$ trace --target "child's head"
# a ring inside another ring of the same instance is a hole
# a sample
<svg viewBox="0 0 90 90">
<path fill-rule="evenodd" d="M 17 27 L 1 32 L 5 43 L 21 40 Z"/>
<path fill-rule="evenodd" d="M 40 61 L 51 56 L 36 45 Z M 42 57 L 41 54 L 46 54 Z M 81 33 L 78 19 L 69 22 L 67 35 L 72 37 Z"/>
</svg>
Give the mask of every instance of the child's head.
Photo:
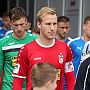
<svg viewBox="0 0 90 90">
<path fill-rule="evenodd" d="M 57 80 L 57 75 L 58 71 L 54 65 L 47 63 L 38 63 L 34 65 L 32 69 L 31 76 L 33 87 L 33 88 L 36 87 L 40 88 L 45 87 L 49 90 L 54 90 L 57 86 L 56 82 Z"/>
</svg>

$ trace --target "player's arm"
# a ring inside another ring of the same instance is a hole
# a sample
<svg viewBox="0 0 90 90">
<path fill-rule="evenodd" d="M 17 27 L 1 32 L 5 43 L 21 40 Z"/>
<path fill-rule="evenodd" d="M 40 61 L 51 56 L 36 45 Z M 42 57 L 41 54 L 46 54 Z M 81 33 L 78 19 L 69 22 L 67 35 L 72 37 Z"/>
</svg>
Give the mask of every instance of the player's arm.
<svg viewBox="0 0 90 90">
<path fill-rule="evenodd" d="M 0 40 L 0 77 L 2 74 L 2 70 L 4 62 L 4 58 L 2 45 Z"/>
<path fill-rule="evenodd" d="M 75 80 L 74 71 L 74 67 L 72 62 L 73 58 L 73 55 L 71 50 L 69 46 L 67 46 L 67 59 L 65 65 L 65 72 L 66 82 L 67 90 L 74 90 Z"/>
<path fill-rule="evenodd" d="M 76 80 L 75 85 L 75 86 L 74 90 L 89 90 L 85 88 L 89 87 L 88 86 L 88 84 L 90 88 L 90 71 L 89 73 L 90 69 L 90 57 L 88 58 L 84 61 L 82 62 L 79 68 Z"/>
<path fill-rule="evenodd" d="M 0 88 L 2 84 L 3 70 L 2 72 L 3 68 L 4 60 L 3 54 L 3 51 L 1 41 L 0 39 Z"/>
<path fill-rule="evenodd" d="M 13 82 L 13 88 L 12 86 L 13 90 L 22 90 L 22 87 L 24 79 L 25 78 L 27 77 L 26 73 L 27 74 L 28 65 L 27 58 L 27 51 L 25 47 L 22 47 L 19 51 L 17 59 L 17 63 L 13 72 L 14 79 Z"/>
</svg>

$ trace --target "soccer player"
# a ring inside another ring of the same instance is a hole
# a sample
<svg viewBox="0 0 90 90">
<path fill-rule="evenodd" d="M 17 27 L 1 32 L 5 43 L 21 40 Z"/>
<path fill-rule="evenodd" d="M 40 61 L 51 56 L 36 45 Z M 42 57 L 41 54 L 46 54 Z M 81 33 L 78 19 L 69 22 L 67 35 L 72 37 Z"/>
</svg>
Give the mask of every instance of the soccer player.
<svg viewBox="0 0 90 90">
<path fill-rule="evenodd" d="M 89 57 L 85 59 L 81 64 L 78 71 L 77 76 L 77 77 L 74 90 L 90 90 L 90 57 Z"/>
<path fill-rule="evenodd" d="M 70 42 L 68 43 L 71 48 L 74 55 L 74 60 L 73 61 L 74 67 L 74 71 L 75 77 L 77 75 L 77 71 L 80 64 L 82 52 L 84 46 L 87 41 L 90 41 L 90 16 L 89 16 L 85 17 L 85 18 L 83 26 L 83 35 L 80 37 L 78 37 L 74 39 Z"/>
<path fill-rule="evenodd" d="M 62 41 L 55 40 L 55 37 L 57 29 L 57 18 L 56 11 L 51 8 L 47 7 L 43 7 L 37 14 L 37 25 L 40 30 L 40 38 L 39 38 L 32 42 L 28 44 L 21 48 L 18 54 L 17 63 L 17 64 L 13 72 L 13 76 L 15 77 L 13 83 L 13 90 L 22 90 L 23 79 L 25 78 L 27 79 L 27 83 L 26 90 L 31 90 L 32 84 L 30 76 L 32 67 L 35 63 L 42 62 L 47 62 L 51 64 L 55 65 L 58 70 L 58 77 L 57 86 L 56 90 L 63 90 L 64 74 L 65 72 L 67 86 L 67 90 L 73 90 L 74 88 L 74 81 L 75 81 L 73 65 L 72 63 L 73 57 L 71 50 L 68 45 L 64 42 L 60 42 Z"/>
<path fill-rule="evenodd" d="M 36 39 L 37 38 L 39 37 L 34 35 L 33 35 L 26 32 L 24 26 L 26 22 L 26 15 L 24 9 L 20 7 L 16 7 L 11 10 L 12 14 L 11 19 L 11 24 L 13 29 L 13 33 L 12 33 L 5 37 L 0 40 L 0 79 L 1 77 L 2 68 L 4 68 L 4 74 L 2 84 L 2 90 L 12 90 L 12 83 L 13 79 L 12 72 L 15 66 L 16 66 L 17 60 L 17 56 L 19 49 L 27 43 L 28 43 Z"/>
<path fill-rule="evenodd" d="M 53 65 L 49 63 L 39 63 L 35 64 L 32 68 L 31 74 L 31 78 L 32 82 L 33 90 L 55 90 L 57 86 L 58 71 L 58 69 Z"/>
<path fill-rule="evenodd" d="M 56 39 L 64 41 L 67 43 L 71 40 L 73 40 L 69 37 L 70 27 L 70 19 L 66 16 L 59 16 L 57 22 L 57 32 Z"/>
<path fill-rule="evenodd" d="M 75 89 L 73 90 L 79 90 L 77 89 L 82 90 L 89 90 L 90 88 L 90 74 L 89 76 L 90 72 L 90 41 L 89 41 L 85 43 L 82 53 L 81 62 L 77 75 L 77 77 L 75 85 Z"/>
<path fill-rule="evenodd" d="M 69 37 L 70 27 L 70 19 L 66 16 L 59 16 L 57 20 L 57 29 L 56 40 L 61 40 L 67 43 L 71 40 L 73 40 Z M 66 90 L 66 82 L 64 82 L 64 90 Z M 65 81 L 66 81 L 66 80 L 65 79 Z"/>
</svg>

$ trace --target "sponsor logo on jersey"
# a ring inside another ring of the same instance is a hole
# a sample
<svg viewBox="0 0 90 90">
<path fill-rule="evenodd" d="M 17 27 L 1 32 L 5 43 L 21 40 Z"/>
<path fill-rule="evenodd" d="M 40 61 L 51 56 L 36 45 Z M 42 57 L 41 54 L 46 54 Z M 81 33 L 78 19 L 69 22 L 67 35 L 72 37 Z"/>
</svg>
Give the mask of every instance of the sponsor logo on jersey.
<svg viewBox="0 0 90 90">
<path fill-rule="evenodd" d="M 63 64 L 63 58 L 64 58 L 62 53 L 61 52 L 58 56 L 60 65 L 62 62 Z"/>
<path fill-rule="evenodd" d="M 56 80 L 60 80 L 61 73 L 61 69 L 58 69 L 58 79 Z"/>
<path fill-rule="evenodd" d="M 35 60 L 41 60 L 41 57 L 37 57 L 35 58 L 33 59 Z"/>
<path fill-rule="evenodd" d="M 67 72 L 71 72 L 74 71 L 74 67 L 72 62 L 68 62 L 66 63 L 65 64 L 65 70 L 66 74 Z"/>
<path fill-rule="evenodd" d="M 77 47 L 77 49 L 82 50 L 82 47 Z"/>
<path fill-rule="evenodd" d="M 14 43 L 15 42 L 11 42 L 10 44 L 9 42 L 9 45 L 13 45 Z"/>
</svg>

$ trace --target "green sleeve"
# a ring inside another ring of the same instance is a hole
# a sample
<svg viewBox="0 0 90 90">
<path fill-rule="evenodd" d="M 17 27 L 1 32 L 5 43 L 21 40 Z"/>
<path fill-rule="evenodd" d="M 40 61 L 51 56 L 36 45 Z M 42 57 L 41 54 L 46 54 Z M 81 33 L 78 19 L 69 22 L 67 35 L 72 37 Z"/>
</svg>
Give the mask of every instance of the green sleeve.
<svg viewBox="0 0 90 90">
<path fill-rule="evenodd" d="M 2 48 L 2 42 L 1 41 L 3 40 L 0 40 L 0 77 L 2 73 L 3 63 L 4 65 L 4 60 Z"/>
</svg>

